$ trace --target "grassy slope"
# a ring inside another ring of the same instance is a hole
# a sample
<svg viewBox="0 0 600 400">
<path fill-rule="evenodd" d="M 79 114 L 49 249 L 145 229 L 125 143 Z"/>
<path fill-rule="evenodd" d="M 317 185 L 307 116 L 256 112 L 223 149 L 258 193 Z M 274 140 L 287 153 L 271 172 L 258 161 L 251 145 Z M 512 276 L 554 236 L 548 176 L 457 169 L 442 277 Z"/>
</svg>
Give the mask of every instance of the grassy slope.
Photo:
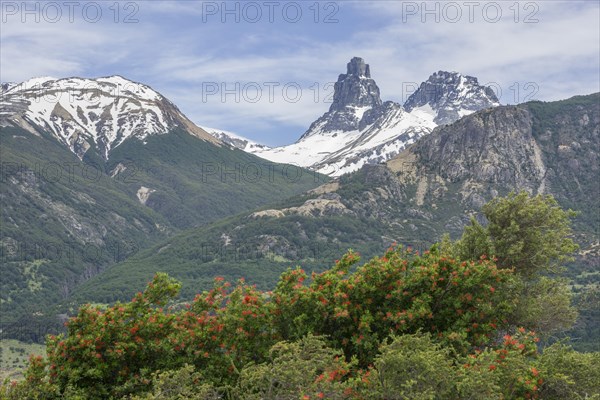
<svg viewBox="0 0 600 400">
<path fill-rule="evenodd" d="M 188 228 L 203 224 L 275 201 L 287 198 L 315 187 L 326 181 L 326 177 L 293 166 L 269 162 L 235 148 L 211 145 L 181 131 L 176 131 L 169 135 L 150 136 L 142 146 L 137 139 L 130 139 L 115 149 L 107 163 L 107 169 L 111 171 L 119 164 L 132 167 L 121 174 L 122 181 L 135 193 L 142 185 L 155 190 L 146 204 L 166 217 L 175 227 Z"/>
<path fill-rule="evenodd" d="M 83 173 L 85 166 L 74 155 L 57 143 L 17 129 L 4 128 L 0 130 L 2 170 L 0 186 L 2 212 L 0 216 L 0 249 L 2 258 L 0 286 L 2 323 L 4 328 L 8 323 L 20 320 L 19 325 L 42 322 L 32 316 L 46 313 L 53 304 L 62 300 L 65 294 L 77 284 L 82 275 L 97 273 L 106 266 L 122 260 L 135 251 L 168 236 L 155 225 L 169 226 L 164 218 L 129 195 L 124 184 L 105 175 L 95 177 L 94 168 L 88 169 L 88 179 Z"/>
</svg>

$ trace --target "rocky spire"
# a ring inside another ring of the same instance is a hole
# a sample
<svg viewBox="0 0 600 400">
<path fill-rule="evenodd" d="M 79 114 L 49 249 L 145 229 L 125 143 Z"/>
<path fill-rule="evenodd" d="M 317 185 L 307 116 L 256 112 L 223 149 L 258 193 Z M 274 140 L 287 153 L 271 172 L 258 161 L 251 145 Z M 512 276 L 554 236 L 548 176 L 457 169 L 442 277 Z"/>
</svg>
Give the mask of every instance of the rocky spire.
<svg viewBox="0 0 600 400">
<path fill-rule="evenodd" d="M 371 78 L 369 65 L 360 57 L 353 57 L 347 65 L 347 73 L 339 75 L 338 81 L 334 84 L 334 91 L 333 102 L 329 111 L 341 111 L 349 106 L 360 107 L 375 107 L 381 105 L 380 92 L 374 80 Z"/>
<path fill-rule="evenodd" d="M 365 113 L 381 107 L 380 91 L 375 82 L 371 77 L 369 65 L 360 57 L 353 57 L 347 65 L 347 73 L 339 75 L 338 80 L 334 86 L 333 102 L 327 112 L 313 123 L 300 139 L 301 140 L 317 132 L 346 131 L 358 130 L 361 119 Z"/>
<path fill-rule="evenodd" d="M 364 76 L 371 79 L 369 65 L 365 64 L 364 60 L 359 57 L 353 57 L 347 65 L 347 75 L 351 75 Z"/>
</svg>

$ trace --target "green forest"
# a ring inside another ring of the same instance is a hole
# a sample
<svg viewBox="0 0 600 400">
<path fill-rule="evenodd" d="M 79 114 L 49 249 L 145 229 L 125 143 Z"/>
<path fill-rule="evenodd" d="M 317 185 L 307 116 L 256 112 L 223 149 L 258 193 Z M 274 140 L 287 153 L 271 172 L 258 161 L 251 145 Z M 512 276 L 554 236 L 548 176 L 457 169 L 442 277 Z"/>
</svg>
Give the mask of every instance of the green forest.
<svg viewBox="0 0 600 400">
<path fill-rule="evenodd" d="M 157 273 L 144 291 L 136 294 L 129 302 L 102 306 L 84 305 L 66 324 L 67 334 L 46 337 L 46 356 L 31 356 L 23 380 L 3 382 L 0 399 L 145 399 L 595 399 L 600 399 L 600 352 L 575 352 L 565 335 L 579 317 L 571 287 L 563 275 L 577 248 L 570 225 L 575 212 L 562 209 L 552 196 L 530 196 L 523 191 L 494 199 L 482 208 L 488 223 L 483 226 L 473 219 L 456 242 L 447 236 L 423 253 L 397 244 L 362 264 L 360 254 L 348 249 L 330 268 L 309 274 L 299 267 L 284 272 L 272 290 L 261 290 L 241 279 L 233 284 L 215 277 L 213 288 L 184 303 L 178 295 L 182 284 L 164 273 Z"/>
</svg>

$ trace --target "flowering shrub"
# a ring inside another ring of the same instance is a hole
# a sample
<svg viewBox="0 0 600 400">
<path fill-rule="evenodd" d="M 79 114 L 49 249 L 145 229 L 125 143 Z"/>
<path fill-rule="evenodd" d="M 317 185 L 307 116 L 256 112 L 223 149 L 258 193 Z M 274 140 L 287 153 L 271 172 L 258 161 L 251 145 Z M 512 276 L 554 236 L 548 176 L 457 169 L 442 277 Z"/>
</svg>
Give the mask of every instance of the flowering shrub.
<svg viewBox="0 0 600 400">
<path fill-rule="evenodd" d="M 345 399 L 354 398 L 363 384 L 361 379 L 368 377 L 368 373 L 356 372 L 355 361 L 347 362 L 340 350 L 328 348 L 324 339 L 309 335 L 296 342 L 287 342 L 283 341 L 276 344 L 271 349 L 268 362 L 260 364 L 249 364 L 242 371 L 237 392 L 236 398 L 261 400 L 266 399 Z"/>
<path fill-rule="evenodd" d="M 468 398 L 474 393 L 486 394 L 486 398 L 513 399 L 531 399 L 538 398 L 538 393 L 543 381 L 535 362 L 537 355 L 537 345 L 538 339 L 534 332 L 528 332 L 521 328 L 514 335 L 506 334 L 498 345 L 492 348 L 478 349 L 466 357 L 465 362 L 459 372 L 459 385 L 461 397 Z M 481 382 L 486 382 L 484 387 L 488 391 L 482 390 Z"/>
<path fill-rule="evenodd" d="M 356 355 L 364 367 L 372 361 L 382 340 L 391 334 L 413 333 L 419 330 L 429 331 L 438 338 L 452 345 L 460 352 L 465 352 L 471 347 L 488 343 L 514 306 L 511 297 L 514 280 L 511 270 L 498 270 L 493 261 L 483 258 L 477 262 L 463 262 L 440 255 L 438 250 L 421 255 L 414 255 L 408 250 L 390 248 L 383 257 L 373 259 L 350 275 L 349 268 L 359 260 L 359 256 L 350 250 L 333 268 L 320 274 L 313 274 L 310 285 L 304 285 L 307 275 L 300 269 L 285 272 L 273 294 L 275 305 L 274 324 L 285 339 L 298 339 L 310 332 L 330 337 L 336 346 L 343 348 L 347 356 Z"/>
<path fill-rule="evenodd" d="M 535 335 L 522 329 L 515 331 L 505 320 L 515 307 L 516 278 L 512 270 L 497 268 L 493 259 L 482 256 L 478 261 L 459 261 L 434 248 L 421 255 L 399 248 L 389 248 L 384 255 L 356 268 L 360 256 L 350 250 L 330 270 L 309 276 L 300 268 L 284 272 L 274 292 L 262 292 L 240 280 L 235 287 L 217 277 L 213 288 L 188 303 L 174 303 L 181 284 L 159 272 L 143 293 L 139 293 L 128 303 L 118 303 L 108 308 L 82 306 L 77 316 L 67 322 L 67 335 L 47 338 L 47 358 L 32 358 L 23 382 L 5 384 L 0 390 L 0 399 L 174 399 L 178 398 L 269 399 L 360 399 L 387 398 L 404 393 L 405 398 L 536 399 L 541 393 L 566 393 L 562 387 L 572 378 L 581 381 L 586 373 L 567 371 L 592 362 L 571 355 L 549 356 L 548 360 L 561 360 L 557 367 L 551 368 L 538 358 Z M 577 385 L 569 383 L 570 396 L 577 399 Z M 585 384 L 586 395 L 594 395 L 594 385 Z M 550 385 L 545 383 L 546 376 L 551 377 Z"/>
</svg>

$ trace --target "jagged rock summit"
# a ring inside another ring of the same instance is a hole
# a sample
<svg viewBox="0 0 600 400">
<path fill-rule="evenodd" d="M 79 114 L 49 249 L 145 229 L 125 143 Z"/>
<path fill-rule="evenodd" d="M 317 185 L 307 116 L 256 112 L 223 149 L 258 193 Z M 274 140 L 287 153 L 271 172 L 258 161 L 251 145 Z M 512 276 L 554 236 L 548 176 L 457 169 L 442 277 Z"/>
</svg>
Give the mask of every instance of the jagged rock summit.
<svg viewBox="0 0 600 400">
<path fill-rule="evenodd" d="M 327 113 L 313 123 L 301 138 L 302 139 L 320 131 L 350 131 L 358 129 L 360 121 L 367 110 L 381 106 L 382 102 L 380 96 L 380 91 L 375 81 L 371 78 L 369 65 L 365 63 L 363 59 L 355 56 L 347 65 L 347 74 L 340 74 L 337 81 L 334 85 L 334 90 L 333 101 Z"/>
<path fill-rule="evenodd" d="M 333 102 L 330 107 L 330 112 L 336 110 L 340 111 L 348 107 L 373 107 L 381 105 L 380 91 L 374 80 L 371 78 L 369 65 L 365 63 L 363 59 L 355 56 L 347 65 L 347 73 L 339 75 L 338 80 L 334 86 L 334 93 Z"/>
<path fill-rule="evenodd" d="M 292 145 L 269 149 L 258 149 L 253 153 L 270 160 L 280 162 L 293 162 L 299 165 L 316 169 L 320 172 L 335 176 L 356 170 L 366 164 L 382 163 L 397 155 L 402 149 L 420 137 L 429 133 L 438 125 L 450 123 L 477 110 L 498 105 L 498 101 L 491 88 L 479 85 L 476 78 L 453 72 L 441 71 L 433 74 L 407 101 L 404 106 L 394 102 L 381 100 L 379 87 L 371 76 L 370 66 L 360 57 L 353 57 L 347 65 L 347 73 L 339 75 L 334 87 L 333 101 L 328 111 L 310 125 L 309 129 Z"/>
<path fill-rule="evenodd" d="M 466 115 L 479 110 L 500 105 L 499 101 L 491 87 L 480 85 L 476 77 L 461 74 L 457 72 L 438 71 L 430 76 L 425 82 L 421 83 L 418 89 L 407 100 L 404 104 L 404 108 L 409 112 L 415 110 L 434 115 L 433 121 L 439 125 L 451 123 Z"/>
</svg>

